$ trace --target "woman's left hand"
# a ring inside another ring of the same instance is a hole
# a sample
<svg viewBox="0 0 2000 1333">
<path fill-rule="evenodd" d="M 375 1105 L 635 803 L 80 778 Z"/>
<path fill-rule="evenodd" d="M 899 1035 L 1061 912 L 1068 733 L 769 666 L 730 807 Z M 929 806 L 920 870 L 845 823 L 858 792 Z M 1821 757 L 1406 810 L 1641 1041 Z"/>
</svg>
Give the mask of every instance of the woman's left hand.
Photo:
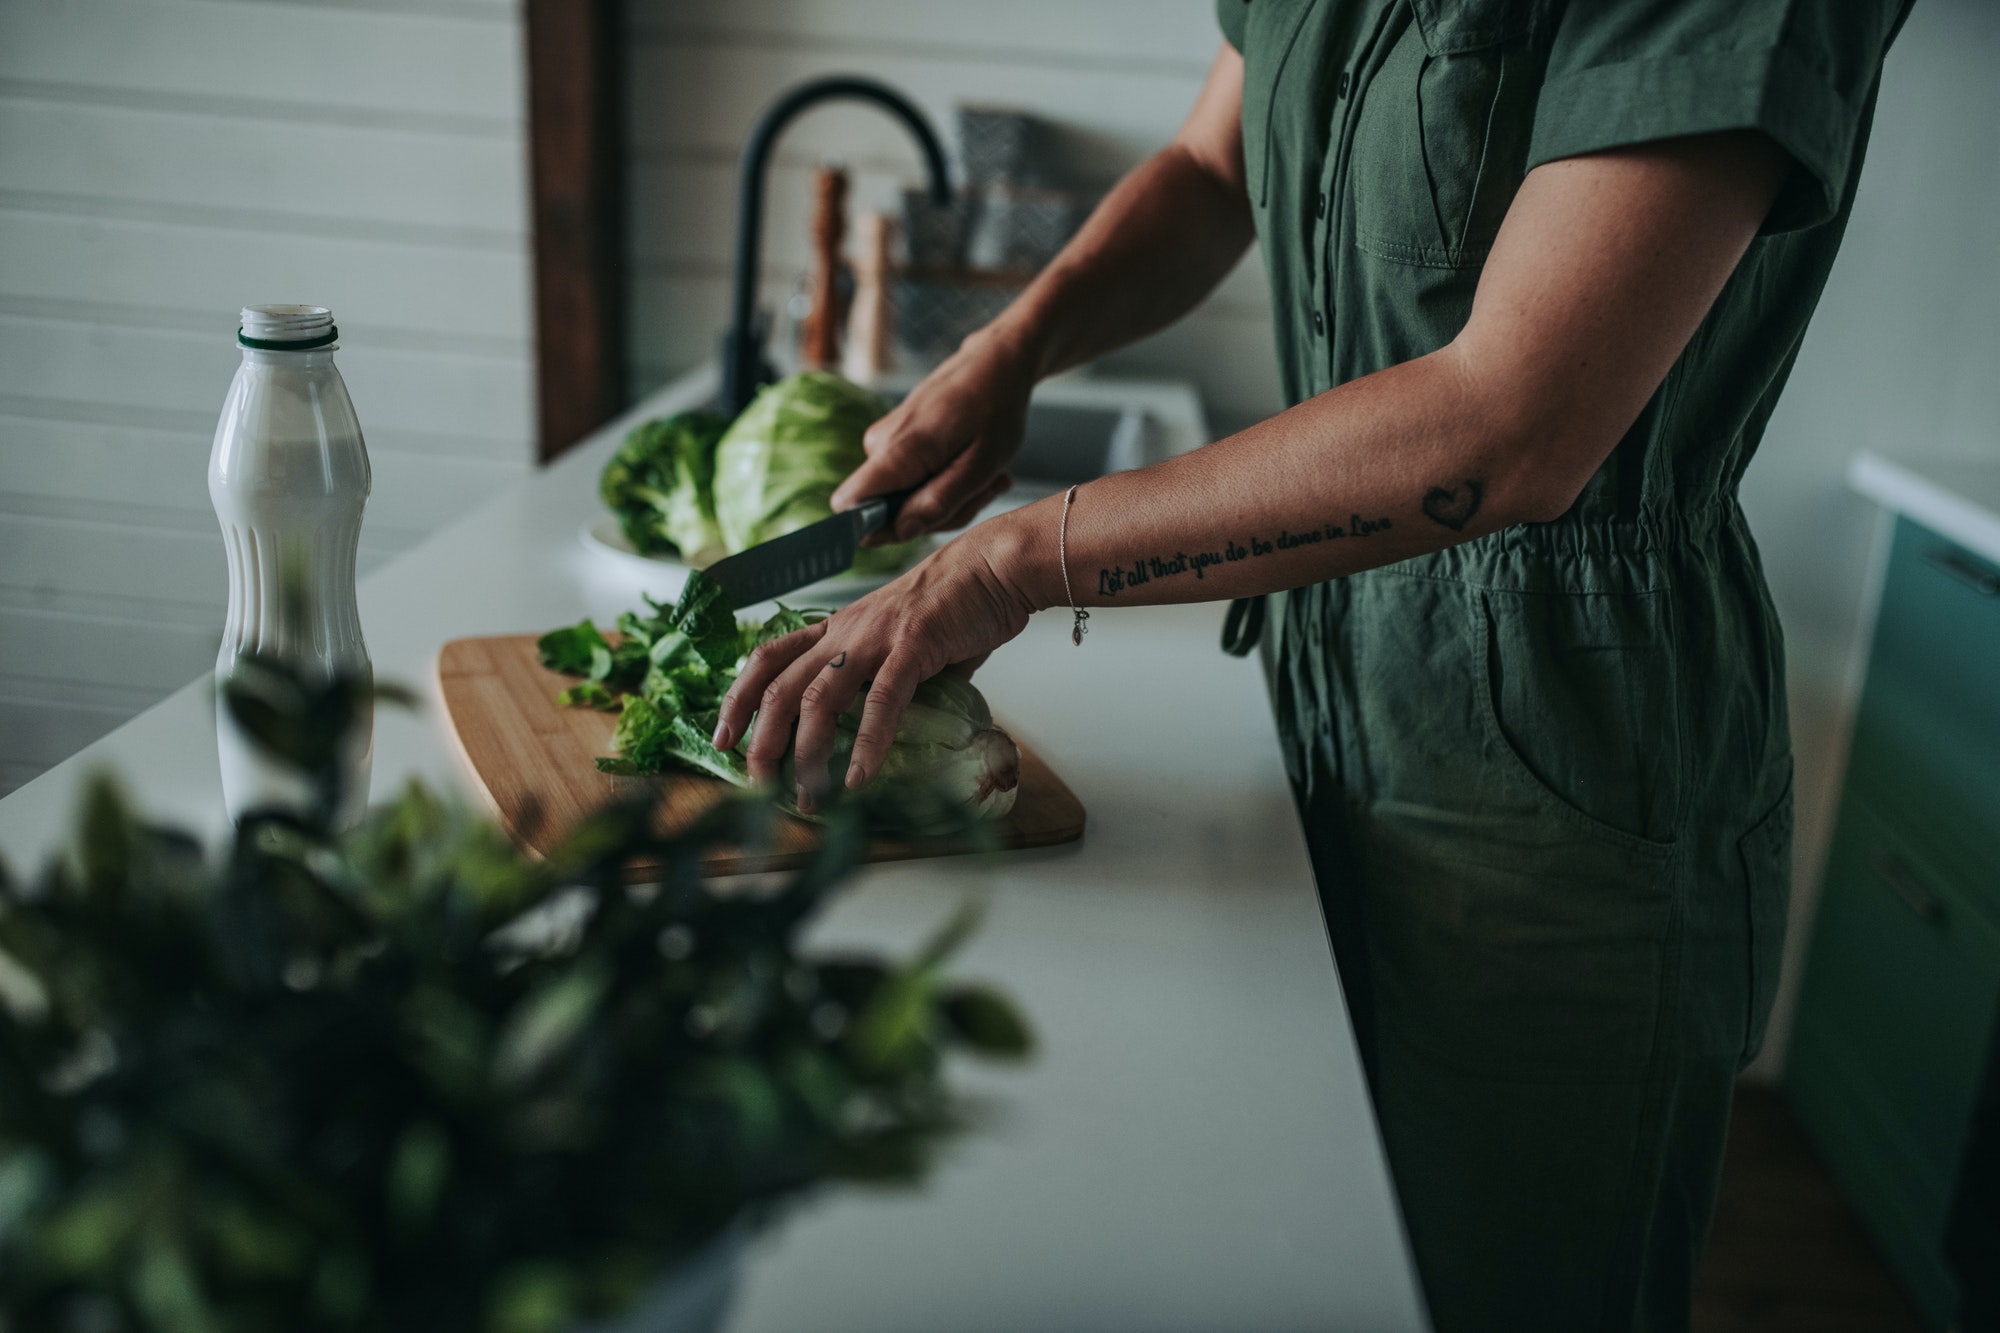
<svg viewBox="0 0 2000 1333">
<path fill-rule="evenodd" d="M 1025 547 L 1013 538 L 1021 528 L 1018 509 L 985 522 L 934 553 L 899 578 L 816 624 L 756 648 L 722 702 L 714 744 L 727 751 L 750 732 L 746 757 L 752 778 L 767 785 L 778 778 L 786 748 L 795 748 L 800 807 L 810 812 L 828 793 L 812 784 L 823 780 L 836 738 L 836 721 L 866 687 L 867 697 L 845 780 L 850 790 L 864 787 L 877 773 L 918 684 L 947 668 L 974 668 L 995 648 L 1019 634 L 1038 605 L 1017 556 Z"/>
</svg>

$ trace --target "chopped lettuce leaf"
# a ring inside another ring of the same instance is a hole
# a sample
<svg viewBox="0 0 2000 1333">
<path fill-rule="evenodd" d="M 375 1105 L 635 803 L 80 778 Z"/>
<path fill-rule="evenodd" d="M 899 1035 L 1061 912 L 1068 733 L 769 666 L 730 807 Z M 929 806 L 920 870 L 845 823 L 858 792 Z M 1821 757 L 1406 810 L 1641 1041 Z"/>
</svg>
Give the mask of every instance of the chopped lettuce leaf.
<svg viewBox="0 0 2000 1333">
<path fill-rule="evenodd" d="M 597 681 L 586 681 L 568 688 L 557 695 L 557 703 L 566 707 L 580 707 L 609 712 L 617 712 L 621 707 L 620 698 Z"/>
<path fill-rule="evenodd" d="M 537 643 L 541 663 L 545 668 L 565 674 L 587 676 L 592 674 L 594 654 L 601 651 L 609 655 L 609 645 L 593 623 L 587 619 L 574 626 L 555 630 L 542 635 Z"/>
<path fill-rule="evenodd" d="M 793 610 L 780 604 L 778 611 L 751 633 L 746 652 L 768 642 L 807 627 L 826 617 L 826 612 Z"/>
<path fill-rule="evenodd" d="M 741 787 L 751 786 L 746 760 L 739 753 L 719 751 L 711 742 L 712 724 L 707 731 L 685 714 L 674 717 L 671 727 L 674 755 L 685 762 Z"/>
<path fill-rule="evenodd" d="M 613 646 L 589 622 L 543 636 L 543 662 L 585 680 L 558 695 L 559 703 L 619 712 L 612 743 L 619 753 L 596 761 L 604 772 L 640 776 L 679 767 L 704 771 L 740 787 L 752 785 L 742 754 L 717 750 L 711 742 L 722 698 L 753 647 L 813 624 L 827 613 L 782 607 L 762 624 L 737 623 L 715 582 L 697 571 L 678 605 L 669 611 L 649 602 L 650 613 L 629 612 L 619 618 L 620 640 Z M 996 819 L 1012 808 L 1019 777 L 1019 748 L 996 727 L 981 692 L 960 675 L 943 674 L 919 685 L 878 776 L 882 787 L 896 795 L 868 806 L 869 820 L 915 837 L 959 827 L 969 818 Z M 839 792 L 864 705 L 859 699 L 838 720 L 826 778 L 829 789 Z M 787 794 L 798 785 L 789 759 L 782 786 Z"/>
</svg>

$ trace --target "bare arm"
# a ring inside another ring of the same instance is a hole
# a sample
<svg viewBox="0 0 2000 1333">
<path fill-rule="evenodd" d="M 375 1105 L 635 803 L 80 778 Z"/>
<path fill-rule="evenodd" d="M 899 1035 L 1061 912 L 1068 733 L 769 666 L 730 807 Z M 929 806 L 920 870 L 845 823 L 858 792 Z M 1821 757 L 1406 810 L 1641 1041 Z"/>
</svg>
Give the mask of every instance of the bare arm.
<svg viewBox="0 0 2000 1333">
<path fill-rule="evenodd" d="M 868 432 L 866 444 L 870 459 L 835 492 L 835 507 L 847 507 L 869 496 L 926 483 L 903 507 L 897 531 L 903 537 L 961 526 L 1004 486 L 1005 467 L 1019 448 L 1028 395 L 1037 380 L 1108 352 L 1164 327 L 1191 309 L 1227 275 L 1254 237 L 1243 174 L 1240 119 L 1243 60 L 1226 43 L 1214 61 L 1201 94 L 1173 141 L 1126 176 L 1100 204 L 1080 231 L 999 319 L 976 333 L 895 410 Z"/>
<path fill-rule="evenodd" d="M 1506 216 L 1461 335 L 1439 351 L 1335 388 L 1226 440 L 1150 469 L 1104 477 L 1079 491 L 1068 529 L 1072 587 L 1085 604 L 1182 602 L 1249 595 L 1307 584 L 1436 550 L 1523 522 L 1551 520 L 1566 511 L 1656 390 L 1751 242 L 1780 184 L 1785 158 L 1766 138 L 1747 133 L 1681 140 L 1548 164 L 1529 174 Z M 1058 498 L 1008 515 L 1018 547 L 1002 564 L 1037 609 L 1063 600 L 1052 544 Z"/>
<path fill-rule="evenodd" d="M 1195 104 L 1171 143 L 1120 181 L 1067 246 L 988 331 L 996 339 L 1021 345 L 1038 378 L 1076 366 L 1164 327 L 1192 309 L 1230 272 L 1255 236 L 1245 183 L 1241 128 L 1243 61 L 1238 51 L 1223 44 Z"/>
<path fill-rule="evenodd" d="M 1746 133 L 1678 140 L 1550 163 L 1525 179 L 1491 252 L 1465 330 L 1440 351 L 1336 388 L 1224 441 L 1148 469 L 1105 477 L 1079 491 L 1069 533 L 1070 574 L 1080 600 L 1091 605 L 1211 600 L 1299 586 L 1444 548 L 1520 522 L 1553 519 L 1567 509 L 1657 388 L 1750 244 L 1777 191 L 1787 159 L 1766 138 Z M 983 523 L 881 591 L 754 656 L 725 701 L 718 744 L 740 739 L 754 709 L 761 715 L 748 756 L 753 774 L 772 775 L 795 731 L 800 773 L 815 773 L 831 750 L 834 718 L 868 685 L 867 704 L 847 781 L 857 787 L 874 775 L 915 684 L 950 665 L 976 659 L 1020 631 L 1031 613 L 1064 599 L 1055 552 L 1060 496 Z"/>
</svg>

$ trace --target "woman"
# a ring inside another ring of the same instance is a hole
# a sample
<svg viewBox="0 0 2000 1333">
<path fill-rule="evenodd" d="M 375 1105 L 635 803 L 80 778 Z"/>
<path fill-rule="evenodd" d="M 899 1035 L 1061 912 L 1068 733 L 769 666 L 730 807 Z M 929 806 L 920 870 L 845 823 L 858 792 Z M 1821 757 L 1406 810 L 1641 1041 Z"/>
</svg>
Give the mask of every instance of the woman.
<svg viewBox="0 0 2000 1333">
<path fill-rule="evenodd" d="M 896 537 L 960 525 L 1004 486 L 1034 381 L 1147 334 L 1192 308 L 1258 238 L 1267 264 L 1290 410 L 1189 456 L 1094 482 L 979 525 L 882 590 L 757 654 L 726 701 L 716 743 L 738 745 L 758 712 L 747 759 L 767 779 L 795 743 L 801 772 L 823 771 L 838 713 L 867 691 L 847 785 L 869 781 L 919 680 L 983 658 L 1041 609 L 1243 598 L 1231 622 L 1260 631 L 1288 764 L 1415 1257 L 1438 1329 L 1685 1328 L 1691 1278 L 1712 1207 L 1734 1076 L 1760 1043 L 1780 956 L 1789 871 L 1790 763 L 1778 628 L 1735 494 L 1838 248 L 1863 153 L 1881 62 L 1906 0 L 1578 0 L 1217 0 L 1226 43 L 1175 142 L 1129 175 L 1044 275 L 875 427 L 838 503 L 917 484 Z"/>
</svg>

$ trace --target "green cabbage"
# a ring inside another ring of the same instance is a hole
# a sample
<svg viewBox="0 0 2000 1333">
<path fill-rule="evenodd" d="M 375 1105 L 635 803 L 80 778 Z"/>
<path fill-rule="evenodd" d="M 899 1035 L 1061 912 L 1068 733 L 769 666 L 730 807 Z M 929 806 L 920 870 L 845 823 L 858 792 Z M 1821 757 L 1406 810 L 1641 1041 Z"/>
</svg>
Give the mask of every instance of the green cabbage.
<svg viewBox="0 0 2000 1333">
<path fill-rule="evenodd" d="M 862 435 L 888 408 L 880 397 L 831 372 L 806 371 L 764 388 L 724 434 L 715 451 L 714 510 L 724 548 L 732 554 L 830 516 L 832 491 L 866 460 Z M 911 543 L 861 549 L 853 567 L 858 572 L 884 572 L 900 567 L 911 554 Z"/>
<path fill-rule="evenodd" d="M 635 549 L 645 554 L 677 554 L 691 565 L 703 567 L 727 553 L 716 521 L 712 495 L 716 447 L 727 425 L 722 417 L 703 411 L 691 411 L 643 424 L 631 431 L 600 477 L 600 493 Z"/>
</svg>

